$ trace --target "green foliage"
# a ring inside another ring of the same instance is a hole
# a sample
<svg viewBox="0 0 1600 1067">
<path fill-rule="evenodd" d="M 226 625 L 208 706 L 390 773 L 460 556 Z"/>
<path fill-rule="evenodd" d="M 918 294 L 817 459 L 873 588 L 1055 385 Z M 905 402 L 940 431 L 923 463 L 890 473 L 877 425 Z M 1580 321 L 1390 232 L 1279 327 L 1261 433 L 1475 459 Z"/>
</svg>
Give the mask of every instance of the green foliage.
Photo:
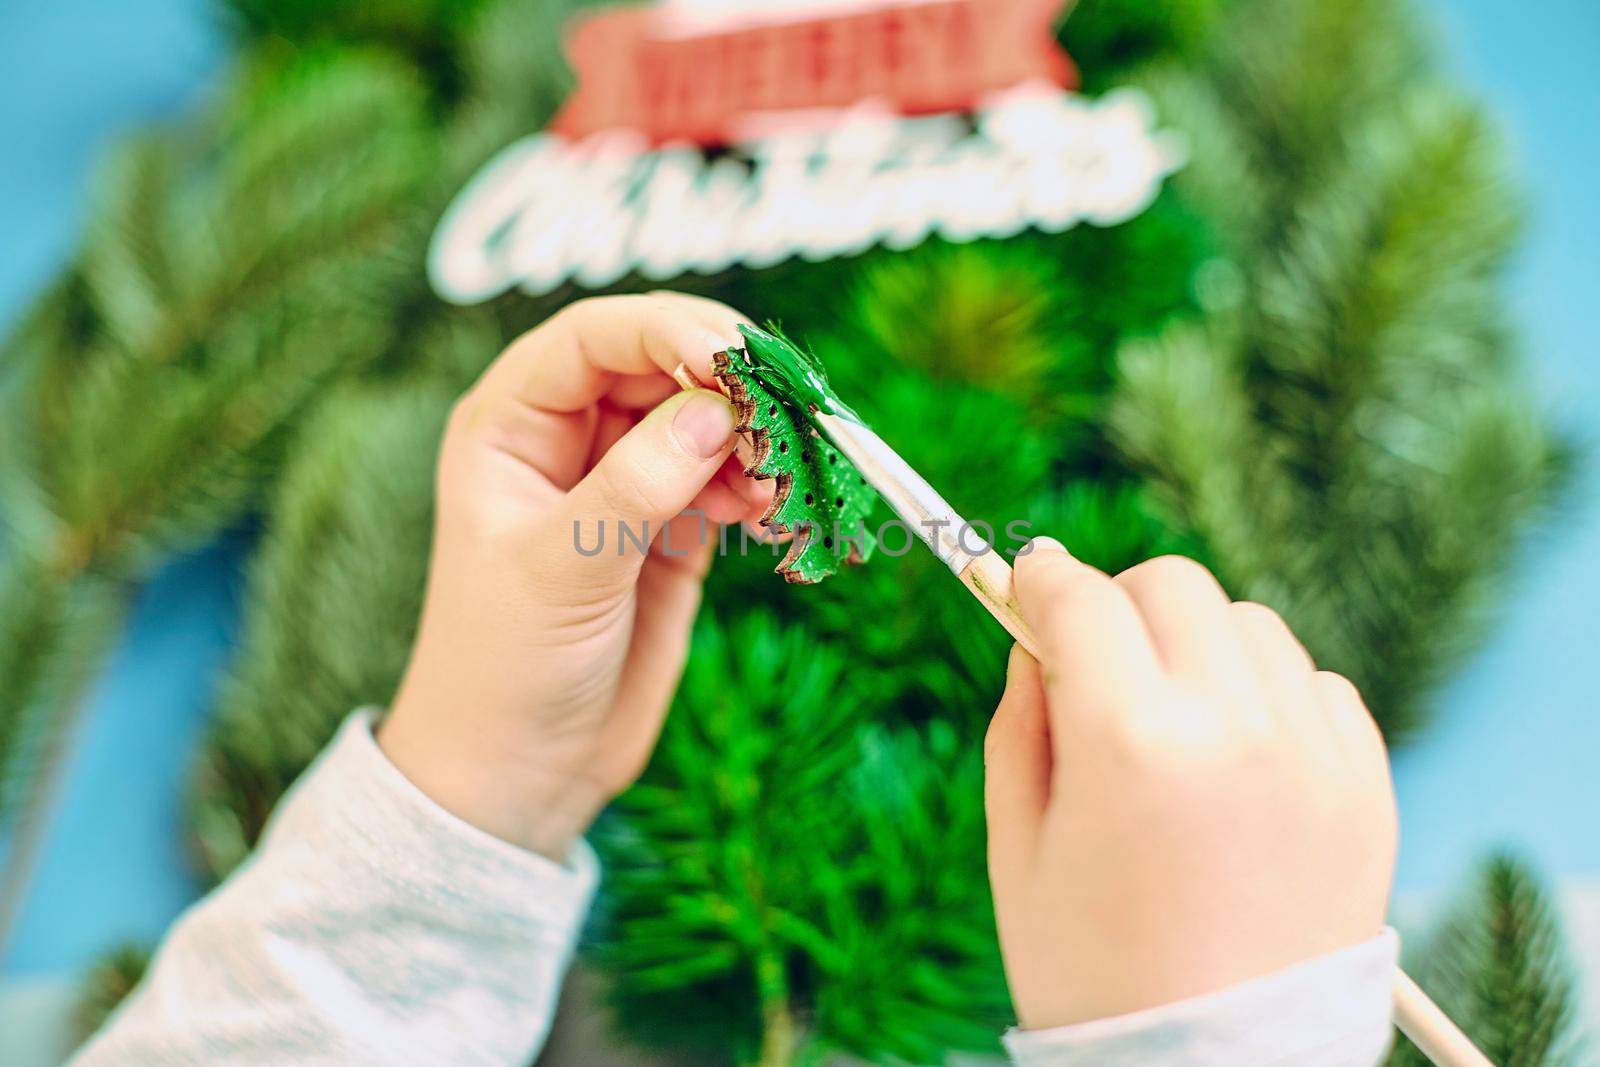
<svg viewBox="0 0 1600 1067">
<path fill-rule="evenodd" d="M 223 876 L 245 857 L 279 796 L 332 736 L 340 720 L 355 707 L 386 703 L 398 684 L 419 612 L 430 540 L 434 457 L 452 394 L 431 384 L 345 388 L 330 395 L 301 432 L 269 510 L 267 528 L 251 570 L 240 654 L 221 690 L 217 715 L 200 762 L 192 805 L 196 842 L 204 868 L 213 878 Z"/>
<path fill-rule="evenodd" d="M 708 597 L 713 605 L 764 605 L 786 621 L 776 637 L 769 616 L 717 615 L 702 622 L 681 696 L 649 779 L 617 804 L 608 833 L 622 835 L 628 849 L 607 848 L 607 908 L 616 909 L 598 959 L 612 978 L 619 1020 L 641 1039 L 773 1063 L 802 1062 L 828 1048 L 876 1061 L 939 1062 L 953 1050 L 991 1051 L 1007 1011 L 982 868 L 980 736 L 1001 687 L 1008 639 L 935 558 L 920 547 L 887 543 L 871 566 L 802 595 L 771 582 L 759 560 L 721 560 Z M 1087 559 L 1130 562 L 1187 542 L 1153 514 L 1135 484 L 1103 480 L 1105 459 L 1073 416 L 1100 409 L 1117 338 L 1150 329 L 1186 305 L 1185 265 L 1200 242 L 1166 207 L 1160 216 L 1091 239 L 957 248 L 934 245 L 903 258 L 926 269 L 899 269 L 893 256 L 867 256 L 859 266 L 812 268 L 831 282 L 807 281 L 780 267 L 761 288 L 763 306 L 805 306 L 804 323 L 844 397 L 966 515 L 991 523 L 1002 547 L 1018 547 L 1005 528 L 1015 518 L 1083 543 Z M 1117 256 L 1132 245 L 1162 266 L 1092 312 L 1053 298 L 1058 291 L 1092 291 L 1103 268 L 1062 252 L 1062 246 Z M 731 891 L 712 864 L 721 859 L 777 896 L 786 915 L 806 922 L 793 947 L 755 938 L 760 908 L 721 909 Z M 708 814 L 682 824 L 670 821 L 737 794 L 728 767 L 752 781 L 775 783 L 736 830 Z M 825 667 L 847 659 L 851 676 L 830 683 L 833 703 L 818 709 L 814 695 L 787 696 L 797 661 Z M 666 986 L 639 978 L 645 962 L 629 953 L 659 954 L 664 967 L 717 959 L 715 976 L 689 981 L 676 969 Z M 828 739 L 830 761 L 789 801 L 790 757 L 809 758 L 810 736 Z M 692 927 L 678 915 L 713 906 L 720 921 Z M 1076 402 L 1054 403 L 1042 383 L 1069 382 Z M 727 744 L 705 738 L 703 721 L 726 722 Z M 878 308 L 902 308 L 902 328 Z M 804 871 L 790 866 L 803 839 Z"/>
<path fill-rule="evenodd" d="M 674 712 L 646 777 L 618 801 L 599 841 L 610 887 L 595 958 L 620 980 L 612 988 L 618 1025 L 650 1041 L 702 1043 L 700 1051 L 751 1059 L 767 1040 L 789 1044 L 796 1039 L 794 958 L 819 937 L 813 929 L 817 843 L 832 838 L 843 813 L 841 787 L 853 761 L 852 739 L 862 708 L 844 657 L 764 615 L 750 615 L 719 626 L 708 617 L 699 627 Z M 707 1004 L 717 1006 L 725 1038 L 700 1024 Z"/>
<path fill-rule="evenodd" d="M 562 31 L 574 14 L 598 0 L 498 0 L 488 4 L 462 35 L 458 50 L 462 87 L 447 135 L 453 174 L 464 181 L 476 167 L 514 140 L 543 129 L 568 94 L 573 82 L 562 48 Z"/>
<path fill-rule="evenodd" d="M 289 427 L 315 396 L 337 378 L 376 362 L 394 338 L 393 294 L 404 291 L 426 231 L 414 203 L 430 181 L 432 147 L 419 93 L 402 72 L 369 56 L 324 55 L 246 70 L 213 115 L 192 126 L 146 133 L 123 144 L 99 171 L 91 198 L 91 223 L 74 267 L 7 345 L 18 359 L 4 390 L 7 455 L 0 463 L 0 482 L 15 508 L 16 540 L 43 582 L 56 587 L 7 611 L 22 633 L 51 633 L 58 604 L 82 584 L 139 577 L 168 552 L 203 541 L 242 513 L 274 466 Z M 49 665 L 14 662 L 5 682 L 6 703 L 65 730 L 71 709 L 28 697 L 26 679 L 50 673 Z M 0 726 L 0 765 L 27 774 L 37 749 L 13 749 L 13 732 Z M 48 656 L 75 643 L 96 647 L 87 638 L 9 646 L 2 657 Z M 0 822 L 18 797 L 0 796 Z"/>
<path fill-rule="evenodd" d="M 270 54 L 331 47 L 367 49 L 384 52 L 418 73 L 430 91 L 449 98 L 457 93 L 461 79 L 458 48 L 476 13 L 485 6 L 485 0 L 219 0 L 226 23 L 260 53 Z"/>
<path fill-rule="evenodd" d="M 732 299 L 759 299 L 805 325 L 843 395 L 866 415 L 889 409 L 888 416 L 924 438 L 922 409 L 873 399 L 903 380 L 925 391 L 927 378 L 949 398 L 971 388 L 1003 396 L 1012 403 L 1002 418 L 1045 433 L 1058 470 L 1102 471 L 1105 447 L 1098 425 L 1112 384 L 1115 350 L 1126 338 L 1156 331 L 1176 314 L 1193 310 L 1194 271 L 1211 243 L 1205 224 L 1164 196 L 1141 216 L 1112 229 L 1079 228 L 1054 236 L 1025 234 L 1007 241 L 957 245 L 935 240 L 904 253 L 869 253 L 852 266 L 820 265 L 798 278 L 784 268 L 774 271 L 770 287 L 748 294 L 739 286 Z M 978 436 L 1001 444 L 1013 440 L 971 423 Z M 963 447 L 973 442 L 952 432 L 944 440 Z M 875 413 L 871 424 L 884 433 L 883 415 Z M 1018 497 L 1010 496 L 1001 505 L 1014 513 Z M 898 450 L 902 439 L 884 434 Z"/>
<path fill-rule="evenodd" d="M 32 433 L 52 446 L 38 453 L 34 473 L 59 521 L 73 530 L 83 554 L 110 564 L 135 566 L 208 535 L 239 509 L 259 476 L 262 447 L 335 375 L 378 356 L 391 334 L 388 292 L 411 265 L 382 258 L 402 238 L 430 156 L 415 94 L 400 76 L 377 62 L 350 58 L 317 61 L 276 74 L 228 108 L 211 141 L 195 142 L 180 133 L 155 133 L 126 143 L 101 171 L 74 290 L 83 305 L 60 313 L 89 316 L 88 340 L 70 356 L 40 365 L 29 392 Z"/>
<path fill-rule="evenodd" d="M 958 1052 L 998 1052 L 997 1036 L 1013 1019 L 999 955 L 985 866 L 986 832 L 983 810 L 981 746 L 950 722 L 933 721 L 924 730 L 884 729 L 863 731 L 845 797 L 852 815 L 843 848 L 825 855 L 832 868 L 845 876 L 847 891 L 824 903 L 830 952 L 816 954 L 821 973 L 815 984 L 813 1016 L 818 1040 L 825 1045 L 876 1062 L 937 1063 Z"/>
<path fill-rule="evenodd" d="M 1226 5 L 1225 0 L 1076 0 L 1057 35 L 1078 68 L 1084 91 L 1097 92 L 1123 83 L 1132 67 L 1174 54 L 1185 55 L 1201 45 Z"/>
<path fill-rule="evenodd" d="M 467 113 L 482 107 L 499 119 L 536 117 L 538 121 L 511 127 L 502 122 L 492 123 L 503 137 L 498 143 L 479 142 L 479 148 L 501 148 L 507 140 L 536 130 L 565 94 L 570 81 L 560 47 L 562 32 L 574 12 L 613 0 L 217 0 L 226 20 L 253 54 L 280 56 L 329 48 L 380 53 L 411 71 L 427 91 L 432 105 L 481 134 L 490 132 L 483 113 L 464 123 L 459 120 Z"/>
<path fill-rule="evenodd" d="M 1494 1063 L 1504 1067 L 1563 1067 L 1579 1063 L 1578 1019 L 1579 1001 L 1560 923 L 1547 891 L 1527 865 L 1509 854 L 1495 854 L 1484 863 L 1470 891 L 1423 946 L 1418 960 L 1407 965 L 1419 982 Z M 1426 1067 L 1429 1061 L 1408 1040 L 1401 1038 L 1388 1062 L 1389 1067 Z"/>
<path fill-rule="evenodd" d="M 1500 318 L 1500 276 L 1517 215 L 1498 144 L 1478 108 L 1431 79 L 1417 37 L 1389 3 L 1324 4 L 1268 0 L 1240 7 L 1239 26 L 1196 69 L 1154 83 L 1200 147 L 1179 184 L 1218 221 L 1224 255 L 1207 268 L 1208 319 L 1126 347 L 1112 421 L 1114 436 L 1170 516 L 1205 539 L 1230 591 L 1281 609 L 1323 665 L 1353 677 L 1392 738 L 1420 722 L 1428 691 L 1480 639 L 1491 603 L 1522 535 L 1543 513 L 1565 479 L 1569 453 L 1521 386 Z"/>
<path fill-rule="evenodd" d="M 232 15 L 241 29 L 250 33 L 278 37 L 297 43 L 333 38 L 359 43 L 377 40 L 413 40 L 466 24 L 476 11 L 484 6 L 483 0 L 272 0 L 223 0 L 222 6 Z"/>
<path fill-rule="evenodd" d="M 80 1039 L 85 1039 L 99 1029 L 113 1011 L 139 983 L 148 968 L 152 953 L 146 945 L 127 943 L 115 948 L 94 965 L 85 978 L 75 1013 L 75 1031 Z"/>
<path fill-rule="evenodd" d="M 8 843 L 7 864 L 23 859 L 36 842 L 33 833 L 42 814 L 32 802 L 65 735 L 66 721 L 58 710 L 76 705 L 122 618 L 122 591 L 119 584 L 94 575 L 64 576 L 51 560 L 38 558 L 21 546 L 0 557 L 0 651 L 0 842 Z"/>
<path fill-rule="evenodd" d="M 1064 318 L 1073 312 L 1063 268 L 1055 259 L 1028 245 L 999 243 L 953 245 L 932 241 L 905 254 L 873 260 L 855 291 L 856 305 L 850 312 L 861 328 L 862 339 L 877 350 L 892 353 L 898 362 L 938 378 L 980 385 L 1032 400 L 1058 402 L 1061 398 L 1045 387 L 1051 374 L 1064 364 L 1093 365 L 1091 357 L 1063 358 Z"/>
<path fill-rule="evenodd" d="M 1134 481 L 1096 481 L 1084 479 L 1070 482 L 1040 500 L 1030 511 L 1035 527 L 1071 545 L 1076 558 L 1109 574 L 1117 574 L 1157 555 L 1179 554 L 1209 562 L 1208 547 L 1163 521 L 1144 488 Z"/>
<path fill-rule="evenodd" d="M 860 728 L 871 715 L 872 697 L 844 646 L 822 643 L 761 613 L 702 619 L 676 707 L 646 779 L 617 802 L 599 840 L 609 881 L 595 957 L 613 976 L 611 995 L 618 1026 L 649 1044 L 685 1045 L 701 1055 L 774 1065 L 795 1062 L 824 1047 L 871 1059 L 933 1062 L 952 1049 L 991 1050 L 1007 1006 L 982 869 L 981 767 L 976 750 L 943 723 L 924 733 Z"/>
</svg>

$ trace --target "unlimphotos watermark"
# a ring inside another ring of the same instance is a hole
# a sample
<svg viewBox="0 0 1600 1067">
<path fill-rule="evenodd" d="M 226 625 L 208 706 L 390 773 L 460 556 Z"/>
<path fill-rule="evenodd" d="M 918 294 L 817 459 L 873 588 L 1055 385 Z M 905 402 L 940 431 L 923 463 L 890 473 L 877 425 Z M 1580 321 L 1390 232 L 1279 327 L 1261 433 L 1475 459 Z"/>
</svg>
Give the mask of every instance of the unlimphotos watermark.
<svg viewBox="0 0 1600 1067">
<path fill-rule="evenodd" d="M 745 524 L 729 525 L 713 524 L 702 510 L 690 508 L 681 515 L 695 520 L 692 535 L 675 522 L 653 526 L 647 521 L 635 524 L 622 520 L 573 521 L 571 546 L 581 556 L 591 558 L 610 552 L 621 557 L 633 551 L 645 555 L 658 540 L 661 554 L 671 557 L 683 557 L 715 540 L 717 556 L 747 556 L 753 548 L 768 550 L 776 558 L 786 551 L 789 538 L 764 529 L 755 531 Z M 917 527 L 898 518 L 883 522 L 871 532 L 879 553 L 896 558 L 907 555 L 917 540 L 935 544 L 951 529 L 956 543 L 968 556 L 977 557 L 998 550 L 1013 558 L 1027 553 L 1031 548 L 1032 524 L 1026 520 L 1014 520 L 1004 525 L 1006 547 L 997 547 L 995 526 L 980 520 L 956 523 L 946 520 L 926 520 Z M 838 523 L 822 532 L 825 546 L 831 549 L 853 544 L 858 553 L 865 555 L 869 529 L 864 521 L 848 527 Z M 794 533 L 805 531 L 813 537 L 819 532 L 814 524 L 803 524 Z"/>
</svg>

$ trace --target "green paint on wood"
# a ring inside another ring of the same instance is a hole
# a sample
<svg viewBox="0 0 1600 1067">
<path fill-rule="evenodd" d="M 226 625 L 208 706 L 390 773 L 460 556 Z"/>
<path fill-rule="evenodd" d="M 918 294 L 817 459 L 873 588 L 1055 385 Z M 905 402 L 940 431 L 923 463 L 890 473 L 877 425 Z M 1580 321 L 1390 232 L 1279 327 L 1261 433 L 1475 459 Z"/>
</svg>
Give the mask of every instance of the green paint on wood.
<svg viewBox="0 0 1600 1067">
<path fill-rule="evenodd" d="M 862 421 L 832 390 L 823 367 L 813 354 L 791 343 L 777 331 L 769 332 L 753 325 L 740 325 L 739 329 L 746 341 L 746 362 L 769 390 L 800 412 L 820 411 L 850 419 L 858 423 Z"/>
<path fill-rule="evenodd" d="M 740 431 L 753 449 L 746 475 L 778 481 L 773 504 L 760 523 L 774 533 L 792 533 L 795 537 L 777 571 L 792 583 L 813 584 L 838 572 L 842 565 L 865 562 L 876 548 L 867 520 L 878 497 L 853 465 L 818 432 L 810 417 L 814 408 L 854 419 L 854 413 L 833 395 L 817 360 L 774 333 L 741 326 L 749 347 L 716 354 L 713 372 L 737 406 Z"/>
</svg>

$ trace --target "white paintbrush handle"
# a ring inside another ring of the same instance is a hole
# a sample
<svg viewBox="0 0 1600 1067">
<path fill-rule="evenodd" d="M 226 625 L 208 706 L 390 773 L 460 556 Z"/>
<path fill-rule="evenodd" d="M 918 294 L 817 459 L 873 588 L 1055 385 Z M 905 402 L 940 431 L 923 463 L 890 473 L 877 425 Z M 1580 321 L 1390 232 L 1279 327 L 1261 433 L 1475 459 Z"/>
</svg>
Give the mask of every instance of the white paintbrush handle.
<svg viewBox="0 0 1600 1067">
<path fill-rule="evenodd" d="M 1494 1067 L 1489 1059 L 1404 971 L 1397 971 L 1393 994 L 1396 1026 L 1438 1067 Z"/>
</svg>

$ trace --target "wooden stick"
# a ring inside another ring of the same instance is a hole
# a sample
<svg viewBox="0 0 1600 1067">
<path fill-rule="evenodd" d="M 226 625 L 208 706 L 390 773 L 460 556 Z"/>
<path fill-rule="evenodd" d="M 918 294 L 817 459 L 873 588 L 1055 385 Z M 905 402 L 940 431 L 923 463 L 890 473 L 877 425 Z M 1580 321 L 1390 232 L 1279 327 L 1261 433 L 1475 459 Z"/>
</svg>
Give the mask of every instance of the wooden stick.
<svg viewBox="0 0 1600 1067">
<path fill-rule="evenodd" d="M 815 421 L 901 517 L 957 575 L 960 580 L 1019 644 L 1038 660 L 1042 658 L 1038 641 L 1022 614 L 1015 593 L 1014 572 L 1000 552 L 987 545 L 969 544 L 961 532 L 970 528 L 910 466 L 865 426 L 836 416 L 814 412 Z M 1438 1067 L 1494 1067 L 1491 1062 L 1408 975 L 1397 969 L 1393 995 L 1395 1025 Z M 684 365 L 673 376 L 687 389 L 701 386 Z"/>
<path fill-rule="evenodd" d="M 1394 1010 L 1396 1027 L 1408 1038 L 1438 1067 L 1493 1067 L 1492 1062 L 1437 1005 L 1405 971 L 1397 970 L 1393 993 Z"/>
<path fill-rule="evenodd" d="M 998 551 L 991 551 L 973 559 L 959 574 L 960 580 L 1019 644 L 1038 661 L 1042 657 L 1036 638 L 1022 615 L 1015 593 L 1013 571 Z"/>
<path fill-rule="evenodd" d="M 685 363 L 679 363 L 672 373 L 672 376 L 684 392 L 708 387 L 702 385 Z"/>
</svg>

